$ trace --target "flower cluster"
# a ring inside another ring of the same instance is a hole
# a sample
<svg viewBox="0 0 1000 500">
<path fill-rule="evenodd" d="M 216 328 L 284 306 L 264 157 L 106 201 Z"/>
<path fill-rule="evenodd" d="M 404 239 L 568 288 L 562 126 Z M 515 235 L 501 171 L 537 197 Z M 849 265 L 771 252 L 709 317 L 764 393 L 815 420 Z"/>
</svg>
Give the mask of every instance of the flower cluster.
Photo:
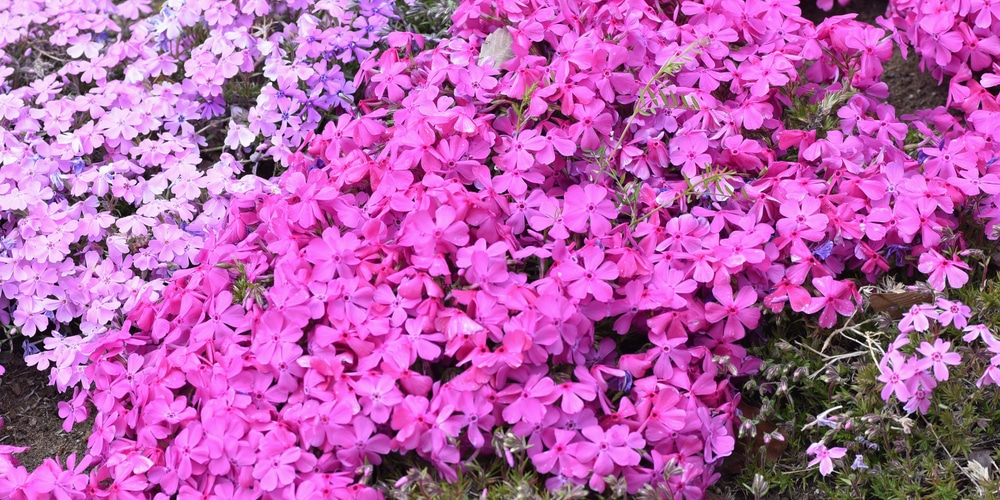
<svg viewBox="0 0 1000 500">
<path fill-rule="evenodd" d="M 935 337 L 933 344 L 923 340 L 913 355 L 907 356 L 900 349 L 910 343 L 908 336 L 909 332 L 926 332 L 930 330 L 932 321 L 943 328 L 953 324 L 955 328 L 964 328 L 971 332 L 981 329 L 981 325 L 969 326 L 967 322 L 970 314 L 970 308 L 958 302 L 939 299 L 936 304 L 913 305 L 909 311 L 904 314 L 899 324 L 900 334 L 892 345 L 879 365 L 880 374 L 878 380 L 885 384 L 881 393 L 882 399 L 889 401 L 894 394 L 899 401 L 905 402 L 905 409 L 909 412 L 919 411 L 922 415 L 929 409 L 931 393 L 938 383 L 948 380 L 949 376 L 948 366 L 958 365 L 961 361 L 961 355 L 950 351 L 952 343 Z"/>
<path fill-rule="evenodd" d="M 127 323 L 89 337 L 54 337 L 35 362 L 75 367 L 61 385 L 78 387 L 60 410 L 68 428 L 97 410 L 88 456 L 78 464 L 52 462 L 30 473 L 0 452 L 0 496 L 59 494 L 78 497 L 377 498 L 369 472 L 391 454 L 416 454 L 453 480 L 469 458 L 494 452 L 491 436 L 509 434 L 529 444 L 525 454 L 551 489 L 580 484 L 599 492 L 620 479 L 632 494 L 645 487 L 667 489 L 676 497 L 700 498 L 716 476 L 714 466 L 733 450 L 738 398 L 729 379 L 757 370 L 740 341 L 762 334 L 763 313 L 806 312 L 824 328 L 855 312 L 861 297 L 848 272 L 873 280 L 893 267 L 928 272 L 933 287 L 959 286 L 967 280 L 962 225 L 975 217 L 998 223 L 995 98 L 982 94 L 963 118 L 929 111 L 906 123 L 896 117 L 880 74 L 892 51 L 886 31 L 841 17 L 813 26 L 791 0 L 703 0 L 672 5 L 634 0 L 465 0 L 453 15 L 452 37 L 425 51 L 420 34 L 392 33 L 386 50 L 369 50 L 388 8 L 381 4 L 320 2 L 292 22 L 270 24 L 268 16 L 300 12 L 306 5 L 251 2 L 240 5 L 165 4 L 158 18 L 129 28 L 130 36 L 156 41 L 153 52 L 118 50 L 129 64 L 117 86 L 126 90 L 150 59 L 191 50 L 181 83 L 152 83 L 169 103 L 188 102 L 210 131 L 167 126 L 161 100 L 123 97 L 86 104 L 103 143 L 86 154 L 79 174 L 66 165 L 67 200 L 81 198 L 79 223 L 95 234 L 73 240 L 101 286 L 133 296 Z M 20 308 L 26 294 L 49 293 L 73 273 L 51 259 L 21 257 L 66 225 L 11 206 L 8 224 L 18 256 L 16 285 L 2 289 L 8 305 Z M 923 344 L 915 361 L 890 352 L 884 365 L 894 394 L 929 391 L 955 361 L 946 341 Z M 260 136 L 269 138 L 255 151 L 278 158 L 288 169 L 272 182 L 231 189 L 230 181 Z M 969 319 L 960 305 L 912 309 L 905 324 L 920 331 L 931 317 L 957 325 Z M 11 180 L 3 200 L 56 199 L 52 181 L 23 186 Z M 168 282 L 161 289 L 126 287 L 142 260 Z M 202 138 L 232 150 L 213 170 L 201 168 Z M 22 124 L 23 91 L 0 102 L 0 118 Z M 820 445 L 809 449 L 825 474 L 843 452 Z M 327 116 L 355 89 L 361 93 L 356 112 Z M 244 86 L 262 89 L 242 117 L 237 111 Z M 361 59 L 351 85 L 336 65 Z M 93 62 L 78 80 L 103 87 Z M 167 134 L 188 136 L 191 146 L 174 151 Z M 31 154 L 9 160 L 23 173 Z M 215 217 L 192 229 L 197 211 Z M 37 321 L 15 310 L 14 325 Z M 28 229 L 46 239 L 22 244 Z M 198 235 L 198 244 L 185 245 L 181 233 Z M 211 132 L 214 118 L 229 127 Z"/>
<path fill-rule="evenodd" d="M 963 341 L 971 345 L 978 339 L 985 343 L 988 351 L 996 355 L 978 381 L 977 386 L 1000 384 L 1000 343 L 984 324 L 968 324 L 973 314 L 971 308 L 960 302 L 938 297 L 933 303 L 914 304 L 902 316 L 898 324 L 899 334 L 888 347 L 878 366 L 877 381 L 882 384 L 881 398 L 889 404 L 895 398 L 907 413 L 927 414 L 931 407 L 934 388 L 950 379 L 950 368 L 963 364 L 962 355 L 954 350 L 952 340 L 945 340 L 954 331 L 964 332 Z M 844 457 L 846 449 L 841 447 L 828 449 L 822 441 L 811 445 L 806 453 L 815 456 L 808 466 L 818 465 L 821 475 L 829 475 L 834 470 L 834 460 Z M 834 430 L 851 430 L 850 420 L 826 417 L 825 413 L 817 417 L 816 424 L 828 426 Z M 865 467 L 860 453 L 851 468 Z"/>
<path fill-rule="evenodd" d="M 207 234 L 221 226 L 230 193 L 255 188 L 256 180 L 236 180 L 247 164 L 267 157 L 283 161 L 320 123 L 327 111 L 352 107 L 353 85 L 348 76 L 379 40 L 393 14 L 389 2 L 311 4 L 299 2 L 160 2 L 159 12 L 152 13 L 148 2 L 137 0 L 114 5 L 108 2 L 0 2 L 0 142 L 0 321 L 9 338 L 16 333 L 36 340 L 39 333 L 52 333 L 44 342 L 49 351 L 31 362 L 54 365 L 53 380 L 63 390 L 81 381 L 79 339 L 103 332 L 141 297 L 156 293 L 175 270 L 195 264 Z"/>
<path fill-rule="evenodd" d="M 911 48 L 920 58 L 920 67 L 940 80 L 945 76 L 957 75 L 962 79 L 969 79 L 972 73 L 988 69 L 1000 60 L 1000 10 L 987 1 L 975 0 L 964 4 L 944 1 L 917 2 L 893 0 L 889 2 L 885 25 L 887 29 L 892 29 L 902 49 Z"/>
<path fill-rule="evenodd" d="M 979 339 L 985 344 L 989 352 L 996 354 L 976 385 L 1000 384 L 1000 342 L 986 325 L 978 324 L 968 324 L 972 309 L 960 302 L 939 298 L 935 304 L 914 305 L 903 316 L 898 325 L 900 333 L 879 366 L 880 372 L 878 380 L 884 384 L 881 397 L 888 402 L 894 396 L 901 402 L 905 402 L 905 409 L 909 412 L 919 411 L 922 415 L 928 411 L 932 391 L 938 383 L 949 379 L 949 366 L 959 365 L 962 361 L 960 354 L 951 350 L 952 342 L 943 340 L 938 333 L 933 339 L 933 343 L 924 340 L 911 354 L 906 354 L 903 347 L 910 344 L 911 334 L 925 334 L 929 332 L 941 332 L 950 327 L 964 332 L 963 341 L 970 344 Z"/>
<path fill-rule="evenodd" d="M 892 32 L 894 38 L 898 43 L 904 58 L 912 49 L 919 58 L 921 70 L 927 71 L 940 80 L 947 76 L 956 77 L 961 81 L 971 80 L 973 73 L 990 69 L 1000 62 L 1000 10 L 990 0 L 974 0 L 966 2 L 952 2 L 944 0 L 921 1 L 903 0 L 890 0 L 884 17 L 879 18 L 878 23 Z M 835 0 L 815 0 L 818 8 L 828 11 L 833 8 Z M 836 0 L 843 7 L 851 0 Z"/>
</svg>

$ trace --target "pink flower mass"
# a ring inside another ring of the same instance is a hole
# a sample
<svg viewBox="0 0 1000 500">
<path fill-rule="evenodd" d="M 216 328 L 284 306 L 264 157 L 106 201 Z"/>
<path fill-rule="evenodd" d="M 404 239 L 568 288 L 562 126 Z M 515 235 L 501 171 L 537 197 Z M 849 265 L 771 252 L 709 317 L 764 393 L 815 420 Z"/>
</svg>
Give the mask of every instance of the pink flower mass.
<svg viewBox="0 0 1000 500">
<path fill-rule="evenodd" d="M 498 435 L 524 440 L 524 458 L 555 487 L 564 482 L 604 493 L 609 475 L 634 494 L 648 484 L 684 498 L 699 498 L 717 478 L 716 466 L 735 449 L 740 397 L 732 378 L 754 374 L 761 362 L 747 355 L 746 344 L 764 337 L 774 315 L 802 312 L 822 328 L 834 328 L 862 304 L 861 285 L 888 272 L 921 273 L 938 293 L 969 282 L 961 216 L 979 220 L 992 231 L 1000 221 L 996 128 L 1000 103 L 970 79 L 1000 52 L 994 39 L 962 49 L 986 28 L 981 11 L 964 30 L 949 31 L 949 13 L 918 28 L 943 40 L 934 47 L 916 28 L 887 23 L 887 31 L 842 16 L 811 24 L 792 0 L 687 0 L 679 2 L 543 0 L 458 1 L 447 36 L 438 39 L 401 31 L 392 3 L 383 1 L 157 2 L 24 3 L 0 0 L 0 329 L 44 350 L 25 356 L 74 397 L 58 406 L 66 431 L 95 415 L 87 456 L 52 459 L 30 472 L 13 458 L 21 449 L 0 446 L 0 498 L 381 498 L 369 475 L 390 455 L 416 456 L 453 481 L 471 457 L 515 455 Z M 941 112 L 897 118 L 880 77 L 894 40 L 913 39 L 922 57 L 955 75 L 953 92 L 977 95 L 953 102 L 967 117 Z M 934 388 L 962 358 L 940 337 L 904 353 L 904 336 L 879 364 L 883 396 L 925 413 Z M 950 324 L 982 339 L 998 357 L 981 382 L 1000 383 L 1000 342 L 970 321 L 969 308 L 942 298 L 909 311 L 898 329 L 923 333 Z M 64 64 L 47 73 L 14 71 L 15 43 L 46 37 Z M 506 31 L 510 58 L 479 58 L 490 34 Z M 845 451 L 819 444 L 808 450 L 824 476 Z M 825 105 L 835 128 L 820 131 L 795 116 Z"/>
</svg>

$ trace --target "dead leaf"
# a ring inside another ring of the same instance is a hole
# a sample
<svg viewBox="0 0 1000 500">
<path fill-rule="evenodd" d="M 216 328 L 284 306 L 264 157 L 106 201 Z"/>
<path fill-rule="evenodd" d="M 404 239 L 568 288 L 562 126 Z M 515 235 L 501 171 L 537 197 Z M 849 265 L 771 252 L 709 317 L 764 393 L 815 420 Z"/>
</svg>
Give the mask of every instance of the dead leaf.
<svg viewBox="0 0 1000 500">
<path fill-rule="evenodd" d="M 897 319 L 913 305 L 932 302 L 935 299 L 932 293 L 920 291 L 904 291 L 902 292 L 880 293 L 872 293 L 868 298 L 873 310 L 880 313 L 884 312 Z"/>
<path fill-rule="evenodd" d="M 514 58 L 514 54 L 511 48 L 513 42 L 513 38 L 506 28 L 499 28 L 487 36 L 480 50 L 480 54 L 478 59 L 478 63 L 481 67 L 488 59 L 492 59 L 492 67 L 498 69 L 504 63 Z"/>
</svg>

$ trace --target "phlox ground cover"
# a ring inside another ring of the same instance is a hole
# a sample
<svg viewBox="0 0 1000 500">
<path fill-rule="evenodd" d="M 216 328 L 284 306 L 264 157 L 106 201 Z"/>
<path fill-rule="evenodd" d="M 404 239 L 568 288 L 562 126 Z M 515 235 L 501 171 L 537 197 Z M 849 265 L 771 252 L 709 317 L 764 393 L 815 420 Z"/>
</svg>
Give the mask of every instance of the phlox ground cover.
<svg viewBox="0 0 1000 500">
<path fill-rule="evenodd" d="M 790 0 L 637 1 L 537 0 L 494 2 L 470 0 L 457 3 L 449 36 L 430 42 L 418 33 L 388 32 L 391 6 L 374 3 L 160 5 L 158 15 L 138 3 L 128 32 L 142 43 L 122 43 L 119 80 L 109 79 L 96 61 L 117 45 L 60 44 L 84 66 L 69 64 L 49 82 L 7 88 L 0 107 L 13 152 L 4 162 L 5 211 L 2 302 L 17 333 L 31 337 L 56 325 L 79 325 L 81 336 L 52 334 L 30 362 L 53 369 L 53 381 L 75 395 L 60 407 L 67 427 L 96 415 L 86 457 L 49 460 L 32 472 L 16 463 L 16 448 L 0 446 L 0 495 L 21 498 L 378 498 L 413 485 L 412 477 L 391 477 L 391 464 L 407 459 L 425 464 L 444 480 L 458 481 L 477 459 L 494 458 L 563 497 L 592 493 L 700 499 L 719 476 L 716 467 L 735 450 L 741 398 L 735 380 L 756 374 L 762 362 L 746 352 L 777 318 L 806 315 L 821 329 L 837 328 L 863 304 L 860 287 L 889 273 L 921 275 L 938 294 L 966 285 L 976 254 L 966 235 L 998 236 L 997 102 L 986 90 L 951 114 L 930 110 L 902 119 L 885 100 L 890 91 L 880 76 L 894 44 L 891 32 L 841 16 L 813 26 Z M 994 350 L 999 343 L 960 303 L 942 298 L 932 305 L 914 305 L 898 324 L 901 336 L 880 359 L 881 397 L 925 414 L 936 386 L 960 360 L 950 340 L 929 335 L 909 347 L 906 334 L 938 333 L 931 323 L 965 329 Z M 70 82 L 101 95 L 58 125 L 44 105 Z M 848 448 L 818 441 L 806 451 L 822 476 L 833 472 Z M 265 156 L 278 162 L 280 174 L 269 180 L 238 174 Z M 57 302 L 66 282 L 97 296 L 80 296 L 60 318 Z M 170 81 L 181 69 L 164 70 L 182 51 L 188 56 L 180 82 Z M 202 166 L 201 155 L 216 147 L 219 161 Z M 98 132 L 103 142 L 73 147 Z M 997 382 L 995 365 L 981 381 Z M 11 29 L 12 44 L 28 34 Z"/>
<path fill-rule="evenodd" d="M 263 155 L 280 161 L 320 122 L 321 113 L 348 108 L 353 88 L 344 72 L 366 55 L 394 15 L 390 5 L 381 3 L 312 5 L 268 2 L 216 3 L 159 2 L 156 13 L 144 0 L 115 5 L 108 2 L 6 2 L 1 7 L 0 121 L 4 147 L 0 177 L 0 228 L 0 318 L 9 341 L 31 339 L 26 352 L 42 346 L 35 334 L 50 332 L 48 348 L 76 349 L 76 339 L 101 333 L 141 297 L 155 297 L 174 270 L 192 265 L 207 233 L 221 225 L 229 193 L 253 188 L 261 180 L 237 179 Z M 51 375 L 61 389 L 77 384 L 81 359 L 69 354 L 60 357 Z"/>
<path fill-rule="evenodd" d="M 1000 8 L 989 0 L 977 0 L 954 2 L 939 0 L 923 1 L 901 0 L 889 0 L 886 13 L 876 22 L 892 33 L 904 57 L 911 51 L 919 58 L 921 70 L 927 71 L 940 80 L 947 76 L 960 83 L 971 79 L 976 84 L 980 83 L 978 79 L 972 79 L 973 73 L 996 69 L 1000 59 Z M 821 9 L 829 11 L 834 7 L 834 0 L 817 0 L 816 5 Z M 981 82 L 991 86 L 997 81 L 990 76 Z M 835 0 L 841 6 L 847 5 L 851 0 Z"/>
</svg>

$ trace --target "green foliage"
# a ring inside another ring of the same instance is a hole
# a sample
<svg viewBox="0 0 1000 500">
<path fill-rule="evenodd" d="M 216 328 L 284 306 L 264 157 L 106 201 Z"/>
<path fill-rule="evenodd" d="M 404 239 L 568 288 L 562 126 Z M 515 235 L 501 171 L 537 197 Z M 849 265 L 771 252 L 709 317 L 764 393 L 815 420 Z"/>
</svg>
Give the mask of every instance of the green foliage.
<svg viewBox="0 0 1000 500">
<path fill-rule="evenodd" d="M 400 0 L 395 3 L 400 19 L 393 24 L 393 29 L 397 31 L 403 31 L 422 34 L 430 42 L 431 48 L 442 39 L 446 37 L 451 26 L 451 15 L 456 9 L 459 3 L 457 0 L 420 0 L 410 3 Z"/>
<path fill-rule="evenodd" d="M 272 285 L 273 278 L 269 276 L 265 276 L 258 280 L 251 280 L 246 273 L 245 265 L 241 262 L 237 261 L 234 265 L 224 264 L 217 264 L 217 266 L 228 269 L 232 272 L 236 272 L 236 277 L 232 285 L 233 303 L 238 304 L 242 304 L 249 300 L 256 301 L 261 308 L 266 307 L 266 300 L 264 297 L 264 293 L 269 286 Z"/>
<path fill-rule="evenodd" d="M 372 469 L 375 475 L 368 478 L 391 500 L 595 500 L 600 499 L 619 500 L 672 500 L 669 491 L 646 485 L 633 495 L 627 495 L 625 483 L 610 476 L 605 479 L 607 486 L 603 494 L 597 494 L 583 486 L 564 485 L 554 491 L 549 491 L 545 484 L 545 477 L 537 473 L 531 465 L 526 450 L 532 446 L 521 437 L 498 429 L 493 436 L 494 453 L 475 456 L 455 467 L 458 479 L 450 482 L 431 472 L 436 470 L 432 465 L 412 456 L 391 455 L 377 468 Z M 664 475 L 683 473 L 679 468 L 666 464 Z"/>
<path fill-rule="evenodd" d="M 858 91 L 849 87 L 836 91 L 828 92 L 820 99 L 816 99 L 815 91 L 798 94 L 796 87 L 790 87 L 785 96 L 791 101 L 788 112 L 784 117 L 788 129 L 817 130 L 817 138 L 824 138 L 826 131 L 839 129 L 840 119 L 836 112 Z"/>
<path fill-rule="evenodd" d="M 397 500 L 514 500 L 572 500 L 588 498 L 586 491 L 582 487 L 568 488 L 550 492 L 545 488 L 544 479 L 530 466 L 526 451 L 531 445 L 518 436 L 498 430 L 493 437 L 494 454 L 474 457 L 456 467 L 457 480 L 449 482 L 430 472 L 436 470 L 431 464 L 417 463 L 415 458 L 392 456 L 381 466 L 379 472 L 381 476 L 376 483 L 388 499 Z"/>
<path fill-rule="evenodd" d="M 964 362 L 951 370 L 951 377 L 934 389 L 928 414 L 906 413 L 899 401 L 884 402 L 880 395 L 882 384 L 877 380 L 882 350 L 896 335 L 895 322 L 872 312 L 857 315 L 836 331 L 822 331 L 803 319 L 779 321 L 773 317 L 771 340 L 752 348 L 750 353 L 765 360 L 759 375 L 745 383 L 743 399 L 762 411 L 741 428 L 741 434 L 750 434 L 756 423 L 764 421 L 776 424 L 789 446 L 774 463 L 765 461 L 765 447 L 747 449 L 746 467 L 736 479 L 743 492 L 753 494 L 753 484 L 766 484 L 771 494 L 781 498 L 803 497 L 818 489 L 826 499 L 909 499 L 1000 498 L 1000 468 L 996 463 L 1000 429 L 1000 393 L 996 386 L 977 387 L 977 380 L 989 364 L 990 354 L 980 342 L 964 343 L 961 330 L 949 327 L 911 335 L 905 353 L 937 337 L 953 342 L 953 350 L 961 354 Z M 1000 276 L 995 271 L 982 283 L 989 269 L 985 264 L 965 289 L 950 291 L 950 299 L 962 301 L 973 308 L 972 322 L 981 322 L 992 328 L 1000 326 Z M 847 447 L 847 455 L 837 462 L 833 474 L 822 477 L 816 467 L 805 467 L 811 457 L 805 453 L 810 443 Z M 855 458 L 861 456 L 865 466 L 855 468 Z"/>
</svg>

